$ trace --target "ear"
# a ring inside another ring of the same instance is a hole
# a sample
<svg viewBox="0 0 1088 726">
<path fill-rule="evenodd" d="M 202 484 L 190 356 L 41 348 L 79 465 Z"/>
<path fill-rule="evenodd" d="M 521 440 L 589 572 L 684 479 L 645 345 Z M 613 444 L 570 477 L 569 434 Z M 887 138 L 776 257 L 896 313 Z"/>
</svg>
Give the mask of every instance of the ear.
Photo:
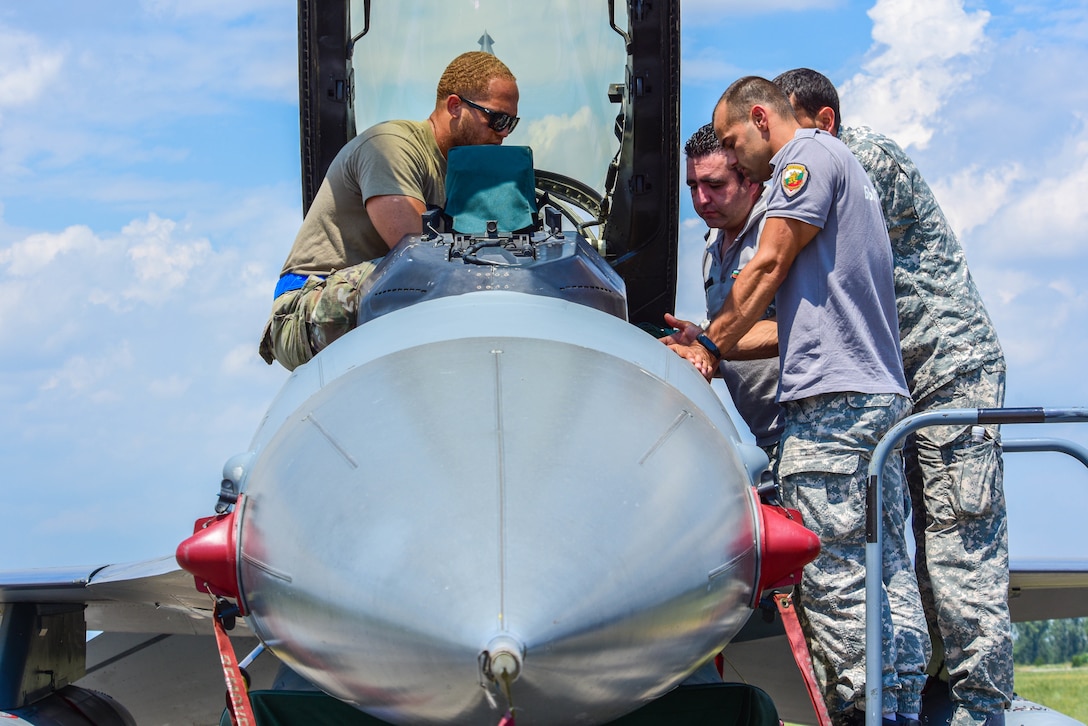
<svg viewBox="0 0 1088 726">
<path fill-rule="evenodd" d="M 455 117 L 459 116 L 461 108 L 463 105 L 458 96 L 452 94 L 446 97 L 445 103 L 446 109 L 450 116 Z"/>
<path fill-rule="evenodd" d="M 752 106 L 749 116 L 752 123 L 761 133 L 768 130 L 768 113 L 766 108 L 761 105 L 757 104 Z"/>
<path fill-rule="evenodd" d="M 814 118 L 817 128 L 832 133 L 837 133 L 835 113 L 832 108 L 826 106 L 820 108 Z"/>
</svg>

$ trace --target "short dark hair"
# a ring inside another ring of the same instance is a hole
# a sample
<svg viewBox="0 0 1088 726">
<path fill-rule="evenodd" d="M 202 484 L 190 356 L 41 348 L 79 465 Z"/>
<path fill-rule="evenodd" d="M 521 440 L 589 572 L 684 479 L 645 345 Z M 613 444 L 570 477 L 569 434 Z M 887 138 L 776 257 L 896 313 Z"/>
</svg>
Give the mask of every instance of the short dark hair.
<svg viewBox="0 0 1088 726">
<path fill-rule="evenodd" d="M 701 158 L 713 153 L 725 151 L 714 132 L 713 125 L 708 123 L 696 131 L 688 140 L 685 144 L 683 149 L 686 156 L 690 158 Z"/>
<path fill-rule="evenodd" d="M 835 133 L 841 125 L 841 118 L 838 94 L 832 82 L 824 75 L 814 70 L 806 68 L 798 68 L 781 73 L 773 81 L 798 108 L 814 118 L 822 107 L 830 107 L 835 114 L 835 128 L 830 130 Z"/>
<path fill-rule="evenodd" d="M 718 106 L 725 106 L 727 122 L 731 124 L 739 120 L 741 115 L 746 115 L 754 105 L 762 105 L 771 109 L 784 118 L 791 119 L 795 116 L 788 98 L 779 87 L 766 79 L 758 76 L 746 76 L 735 81 L 729 86 L 718 101 Z"/>
<path fill-rule="evenodd" d="M 481 51 L 470 51 L 461 54 L 451 61 L 442 74 L 437 85 L 436 99 L 439 104 L 451 95 L 463 95 L 475 100 L 487 97 L 490 81 L 494 78 L 502 78 L 516 83 L 516 78 L 505 64 L 492 54 Z"/>
</svg>

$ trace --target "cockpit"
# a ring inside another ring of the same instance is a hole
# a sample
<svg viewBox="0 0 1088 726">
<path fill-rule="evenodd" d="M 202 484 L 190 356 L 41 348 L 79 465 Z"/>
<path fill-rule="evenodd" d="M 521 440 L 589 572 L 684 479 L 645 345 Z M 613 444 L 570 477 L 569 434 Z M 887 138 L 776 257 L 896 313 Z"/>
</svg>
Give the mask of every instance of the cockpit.
<svg viewBox="0 0 1088 726">
<path fill-rule="evenodd" d="M 416 4 L 363 0 L 323 3 L 300 1 L 300 119 L 304 207 L 308 207 L 334 154 L 358 131 L 389 118 L 425 119 L 434 104 L 434 78 L 449 59 L 467 50 L 482 50 L 496 54 L 519 79 L 521 122 L 504 143 L 529 147 L 534 158 L 536 188 L 563 217 L 562 224 L 584 238 L 625 282 L 630 322 L 659 323 L 664 312 L 672 311 L 675 292 L 679 181 L 674 171 L 679 163 L 679 22 L 662 22 L 661 14 L 678 15 L 677 3 L 583 3 L 527 4 L 501 0 Z"/>
</svg>

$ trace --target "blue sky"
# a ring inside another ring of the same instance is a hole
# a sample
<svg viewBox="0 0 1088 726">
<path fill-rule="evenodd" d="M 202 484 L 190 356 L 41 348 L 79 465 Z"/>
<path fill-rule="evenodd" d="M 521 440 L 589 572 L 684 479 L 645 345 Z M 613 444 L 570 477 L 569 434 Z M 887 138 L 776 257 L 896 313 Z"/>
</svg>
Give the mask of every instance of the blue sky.
<svg viewBox="0 0 1088 726">
<path fill-rule="evenodd" d="M 170 553 L 214 502 L 223 461 L 244 449 L 286 373 L 259 360 L 255 345 L 270 305 L 270 291 L 300 221 L 294 0 L 132 0 L 98 4 L 58 0 L 0 6 L 0 458 L 5 526 L 0 532 L 0 569 L 132 561 Z M 729 0 L 684 0 L 682 135 L 707 122 L 714 101 L 729 82 L 748 73 L 770 76 L 802 64 L 823 71 L 840 87 L 846 124 L 868 124 L 900 141 L 911 152 L 959 233 L 1007 354 L 1009 406 L 1088 406 L 1085 275 L 1088 270 L 1083 170 L 1088 162 L 1088 13 L 1081 2 L 985 2 L 953 0 L 768 0 L 759 4 Z M 1013 556 L 1088 556 L 1076 512 L 1088 506 L 1088 472 L 1061 454 L 1010 454 L 1005 458 Z M 702 316 L 698 263 L 703 227 L 682 197 L 680 314 Z M 1088 423 L 1055 429 L 1006 428 L 1006 436 L 1061 435 L 1088 445 Z M 533 95 L 532 74 L 517 69 L 524 101 Z"/>
</svg>

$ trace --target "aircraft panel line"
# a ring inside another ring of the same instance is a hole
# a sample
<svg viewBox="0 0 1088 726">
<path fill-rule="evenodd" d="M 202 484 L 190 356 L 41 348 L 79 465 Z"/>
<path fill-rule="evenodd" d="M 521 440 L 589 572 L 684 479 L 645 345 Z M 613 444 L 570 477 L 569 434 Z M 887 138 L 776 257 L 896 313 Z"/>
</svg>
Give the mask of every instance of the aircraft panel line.
<svg viewBox="0 0 1088 726">
<path fill-rule="evenodd" d="M 304 418 L 316 429 L 353 469 L 358 469 L 358 464 L 344 447 L 315 419 L 311 412 Z"/>
<path fill-rule="evenodd" d="M 685 421 L 692 418 L 692 414 L 688 410 L 683 410 L 674 420 L 668 428 L 640 459 L 638 463 L 641 466 L 674 434 Z"/>
</svg>

